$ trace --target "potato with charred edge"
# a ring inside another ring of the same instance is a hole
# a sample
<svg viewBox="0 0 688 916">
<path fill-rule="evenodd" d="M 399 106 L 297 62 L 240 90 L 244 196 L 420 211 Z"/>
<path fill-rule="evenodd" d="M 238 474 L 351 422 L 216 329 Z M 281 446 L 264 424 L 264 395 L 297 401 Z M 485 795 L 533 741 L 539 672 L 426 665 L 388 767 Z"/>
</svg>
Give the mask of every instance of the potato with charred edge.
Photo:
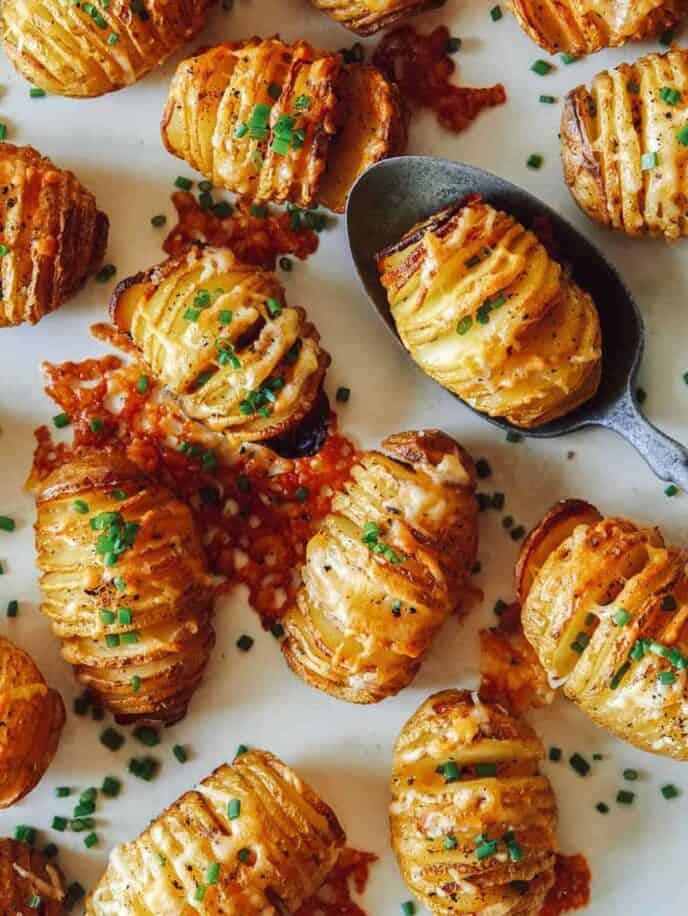
<svg viewBox="0 0 688 916">
<path fill-rule="evenodd" d="M 415 362 L 430 376 L 479 411 L 505 418 L 518 427 L 536 427 L 568 413 L 591 397 L 598 388 L 601 368 L 601 335 L 598 313 L 592 301 L 550 256 L 536 236 L 513 218 L 477 198 L 455 204 L 413 228 L 397 243 L 377 254 L 378 267 L 399 335 Z"/>
<path fill-rule="evenodd" d="M 171 390 L 184 414 L 237 441 L 257 441 L 285 434 L 307 415 L 316 401 L 330 357 L 320 346 L 318 331 L 307 321 L 304 310 L 285 305 L 284 290 L 273 273 L 239 263 L 229 249 L 193 247 L 183 258 L 173 258 L 118 284 L 110 306 L 115 324 L 131 337 L 154 376 Z"/>
<path fill-rule="evenodd" d="M 363 36 L 370 35 L 384 28 L 388 28 L 425 11 L 442 7 L 447 0 L 310 0 L 314 5 L 347 28 Z"/>
<path fill-rule="evenodd" d="M 0 197 L 0 238 L 3 254 L 0 260 L 0 327 L 36 322 L 59 307 L 82 287 L 86 280 L 101 265 L 107 242 L 109 224 L 107 216 L 97 209 L 95 197 L 83 187 L 72 172 L 60 169 L 30 146 L 18 147 L 8 143 L 0 143 L 0 185 L 4 192 Z"/>
<path fill-rule="evenodd" d="M 189 507 L 165 487 L 151 481 L 140 469 L 117 451 L 84 449 L 48 476 L 37 494 L 36 544 L 43 600 L 41 609 L 51 622 L 55 635 L 62 640 L 62 655 L 74 668 L 76 679 L 93 693 L 98 703 L 110 709 L 119 722 L 144 721 L 171 723 L 183 717 L 191 697 L 200 681 L 215 639 L 211 621 L 212 587 L 199 534 Z"/>
<path fill-rule="evenodd" d="M 642 750 L 688 761 L 688 551 L 666 546 L 658 529 L 641 527 L 624 518 L 603 518 L 594 507 L 580 500 L 568 500 L 554 506 L 524 542 L 516 573 L 524 631 L 550 678 L 563 683 L 564 694 L 575 702 L 599 725 Z"/>
<path fill-rule="evenodd" d="M 450 614 L 461 606 L 468 574 L 477 552 L 477 505 L 475 497 L 475 473 L 472 459 L 452 438 L 436 430 L 395 434 L 381 443 L 389 454 L 374 451 L 363 453 L 351 470 L 351 479 L 334 498 L 331 511 L 309 543 L 302 572 L 303 584 L 283 620 L 286 635 L 281 647 L 292 670 L 312 686 L 352 703 L 373 703 L 393 695 L 412 681 L 436 633 Z"/>
<path fill-rule="evenodd" d="M 142 912 L 173 916 L 221 916 L 293 913 L 318 889 L 337 860 L 346 837 L 334 813 L 299 776 L 275 756 L 265 751 L 250 750 L 236 757 L 232 765 L 223 764 L 193 790 L 186 793 L 158 817 L 137 840 L 114 848 L 105 874 L 87 902 L 86 916 L 137 916 Z"/>
<path fill-rule="evenodd" d="M 290 202 L 306 208 L 319 203 L 342 213 L 349 188 L 367 165 L 400 152 L 406 141 L 406 127 L 397 88 L 375 68 L 354 64 L 344 67 L 341 55 L 317 51 L 303 40 L 289 46 L 277 38 L 265 39 L 253 38 L 241 43 L 226 43 L 204 51 L 182 62 L 175 73 L 161 127 L 165 148 L 207 176 L 216 185 L 261 201 Z"/>
<path fill-rule="evenodd" d="M 576 202 L 590 218 L 609 228 L 622 231 L 631 236 L 657 236 L 672 240 L 688 235 L 688 142 L 686 114 L 688 103 L 688 50 L 676 47 L 663 54 L 653 54 L 596 75 L 589 90 L 580 85 L 567 96 L 562 115 L 562 152 L 565 180 Z"/>
<path fill-rule="evenodd" d="M 0 33 L 5 52 L 19 72 L 33 84 L 53 94 L 76 97 L 94 97 L 132 84 L 165 60 L 199 32 L 205 21 L 209 0 L 112 0 L 108 3 L 63 3 L 56 0 L 3 0 L 0 10 Z"/>
<path fill-rule="evenodd" d="M 511 0 L 512 9 L 524 31 L 538 44 L 550 53 L 563 52 L 575 55 L 585 55 L 610 47 L 622 45 L 630 40 L 641 40 L 663 32 L 676 24 L 685 10 L 683 0 L 592 0 Z"/>
<path fill-rule="evenodd" d="M 54 757 L 65 720 L 65 710 L 60 694 L 46 685 L 45 680 L 30 656 L 7 639 L 0 637 L 0 808 L 7 808 L 21 799 L 37 785 Z"/>
<path fill-rule="evenodd" d="M 0 841 L 0 911 L 7 916 L 34 916 L 38 912 L 44 916 L 63 916 L 67 911 L 63 904 L 65 893 L 63 877 L 58 867 L 52 863 L 44 853 L 25 843 L 3 837 Z M 30 904 L 33 897 L 40 897 L 40 910 Z"/>
<path fill-rule="evenodd" d="M 430 697 L 405 724 L 394 748 L 391 788 L 390 820 L 392 843 L 403 876 L 410 890 L 435 914 L 442 916 L 538 916 L 554 879 L 556 840 L 556 802 L 549 780 L 539 772 L 538 763 L 545 756 L 542 743 L 529 725 L 496 703 L 485 702 L 467 691 L 445 690 Z"/>
</svg>

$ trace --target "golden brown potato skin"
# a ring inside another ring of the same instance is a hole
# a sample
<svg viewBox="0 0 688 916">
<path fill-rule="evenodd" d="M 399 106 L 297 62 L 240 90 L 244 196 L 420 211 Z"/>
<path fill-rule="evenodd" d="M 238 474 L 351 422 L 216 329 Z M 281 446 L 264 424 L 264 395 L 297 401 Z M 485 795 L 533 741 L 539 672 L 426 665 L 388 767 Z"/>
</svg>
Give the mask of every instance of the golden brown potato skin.
<svg viewBox="0 0 688 916">
<path fill-rule="evenodd" d="M 685 8 L 684 0 L 566 0 L 511 0 L 512 9 L 521 26 L 534 41 L 550 53 L 563 52 L 575 55 L 585 55 L 609 47 L 619 46 L 630 40 L 640 40 L 660 33 L 676 24 Z"/>
<path fill-rule="evenodd" d="M 594 79 L 590 90 L 581 85 L 567 96 L 562 115 L 562 152 L 565 180 L 575 200 L 586 214 L 606 227 L 622 231 L 631 236 L 659 236 L 671 240 L 688 235 L 688 147 L 677 138 L 684 125 L 688 96 L 685 91 L 676 105 L 662 98 L 662 90 L 684 87 L 688 76 L 688 51 L 676 47 L 663 54 L 651 54 L 636 61 L 598 74 Z M 644 167 L 643 156 L 657 153 L 657 162 Z"/>
<path fill-rule="evenodd" d="M 54 757 L 65 720 L 65 709 L 60 694 L 47 686 L 43 677 L 30 656 L 7 639 L 0 637 L 0 808 L 7 808 L 22 798 L 37 785 Z"/>
<path fill-rule="evenodd" d="M 8 143 L 0 143 L 0 185 L 4 192 L 0 197 L 0 240 L 9 250 L 0 260 L 0 327 L 29 322 L 34 324 L 42 317 L 60 306 L 83 286 L 88 276 L 100 266 L 106 248 L 109 223 L 106 215 L 97 209 L 95 197 L 81 185 L 72 172 L 60 169 L 31 147 L 18 147 Z"/>
<path fill-rule="evenodd" d="M 475 474 L 472 459 L 454 440 L 440 431 L 407 432 L 388 437 L 382 444 L 389 454 L 365 452 L 352 469 L 351 480 L 333 500 L 332 510 L 308 545 L 302 587 L 283 621 L 287 635 L 281 646 L 289 666 L 310 685 L 351 703 L 373 703 L 395 694 L 412 681 L 433 638 L 451 612 L 459 607 L 467 576 L 477 552 L 477 506 L 475 496 Z"/>
<path fill-rule="evenodd" d="M 62 655 L 74 667 L 76 678 L 123 722 L 148 720 L 172 723 L 184 716 L 190 697 L 200 681 L 215 639 L 211 621 L 212 588 L 200 539 L 189 507 L 164 487 L 150 481 L 134 464 L 117 452 L 85 449 L 47 477 L 37 495 L 36 545 L 43 598 L 41 611 L 50 619 L 55 635 L 62 640 Z M 114 557 L 102 552 L 100 538 L 125 539 L 132 545 Z"/>
<path fill-rule="evenodd" d="M 144 911 L 167 916 L 248 916 L 255 913 L 270 916 L 296 912 L 301 904 L 318 889 L 336 861 L 346 837 L 334 813 L 296 773 L 270 753 L 252 749 L 219 768 L 163 812 L 137 840 L 114 848 L 107 871 L 87 902 L 87 916 L 135 916 Z M 207 867 L 215 861 L 220 867 L 217 884 L 206 884 Z M 239 816 L 228 818 L 228 805 L 233 799 L 240 802 Z M 202 903 L 195 900 L 197 886 L 206 885 Z M 248 850 L 246 861 L 238 858 L 241 850 Z"/>
<path fill-rule="evenodd" d="M 297 425 L 314 406 L 330 357 L 320 346 L 318 330 L 306 320 L 304 309 L 286 307 L 283 288 L 273 273 L 240 263 L 228 249 L 194 247 L 183 258 L 171 258 L 143 273 L 120 282 L 110 302 L 114 323 L 132 338 L 155 377 L 173 391 L 183 414 L 238 442 L 261 440 L 280 435 Z"/>
<path fill-rule="evenodd" d="M 405 724 L 394 748 L 391 787 L 390 821 L 392 842 L 405 883 L 430 911 L 441 916 L 537 916 L 554 879 L 556 840 L 556 802 L 549 780 L 539 773 L 538 762 L 545 756 L 542 744 L 530 726 L 498 704 L 483 702 L 467 691 L 445 690 L 430 697 Z M 494 852 L 479 858 L 475 851 L 495 840 Z M 459 774 L 438 770 L 450 762 L 455 763 Z M 523 887 L 514 887 L 510 882 L 526 882 Z"/>
<path fill-rule="evenodd" d="M 688 551 L 666 547 L 657 528 L 642 528 L 623 518 L 603 518 L 594 507 L 578 499 L 556 504 L 525 541 L 516 571 L 524 631 L 550 678 L 564 680 L 563 692 L 605 729 L 643 750 L 684 760 L 688 759 L 688 686 L 686 680 L 688 645 Z M 660 674 L 672 672 L 674 683 L 662 684 Z M 618 619 L 620 608 L 629 617 Z"/>
<path fill-rule="evenodd" d="M 341 213 L 350 184 L 366 167 L 381 158 L 399 153 L 405 140 L 405 124 L 397 89 L 375 68 L 358 65 L 343 67 L 341 55 L 321 52 L 302 40 L 290 46 L 275 38 L 253 38 L 244 42 L 220 44 L 182 62 L 175 73 L 160 129 L 165 147 L 211 179 L 214 184 L 261 201 L 290 202 L 306 208 L 321 202 Z M 347 134 L 347 149 L 329 155 L 333 139 L 342 131 Z M 252 121 L 259 109 L 262 113 L 262 122 Z M 280 148 L 280 137 L 287 137 L 286 148 Z M 343 178 L 328 178 L 330 169 Z"/>
<path fill-rule="evenodd" d="M 314 5 L 347 28 L 363 36 L 370 35 L 384 28 L 388 28 L 422 12 L 442 6 L 446 0 L 310 0 Z"/>
<path fill-rule="evenodd" d="M 44 853 L 27 844 L 3 837 L 0 841 L 0 912 L 5 916 L 34 916 L 38 911 L 44 916 L 62 916 L 68 911 L 62 906 L 65 894 L 63 878 L 59 869 Z M 41 897 L 42 904 L 39 911 L 28 906 L 33 895 Z"/>
<path fill-rule="evenodd" d="M 598 314 L 592 299 L 572 281 L 535 236 L 512 217 L 477 198 L 437 213 L 377 256 L 379 272 L 400 337 L 414 360 L 428 375 L 483 413 L 504 417 L 517 426 L 536 427 L 565 414 L 592 397 L 598 387 L 601 368 L 601 334 Z"/>
<path fill-rule="evenodd" d="M 86 4 L 65 4 L 57 0 L 3 0 L 0 10 L 0 29 L 4 50 L 19 72 L 33 84 L 53 94 L 76 97 L 93 97 L 131 85 L 191 39 L 203 26 L 209 2 L 204 0 L 112 0 L 107 5 L 97 4 L 97 19 L 86 11 Z M 115 43 L 108 41 L 110 35 L 119 36 Z"/>
</svg>

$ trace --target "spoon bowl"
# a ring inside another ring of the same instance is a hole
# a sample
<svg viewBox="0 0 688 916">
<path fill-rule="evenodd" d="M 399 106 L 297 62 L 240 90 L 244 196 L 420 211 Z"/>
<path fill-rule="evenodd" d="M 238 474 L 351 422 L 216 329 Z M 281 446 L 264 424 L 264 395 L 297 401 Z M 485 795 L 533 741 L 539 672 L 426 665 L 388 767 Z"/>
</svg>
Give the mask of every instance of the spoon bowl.
<svg viewBox="0 0 688 916">
<path fill-rule="evenodd" d="M 587 426 L 601 426 L 615 430 L 631 442 L 661 479 L 671 481 L 688 491 L 688 449 L 653 426 L 640 412 L 635 383 L 645 344 L 644 324 L 637 304 L 615 268 L 593 244 L 561 216 L 529 192 L 493 174 L 467 164 L 425 156 L 404 156 L 380 161 L 361 175 L 351 190 L 346 208 L 346 229 L 352 257 L 364 288 L 376 312 L 402 346 L 378 273 L 375 254 L 397 241 L 414 225 L 451 204 L 475 194 L 490 204 L 513 215 L 528 228 L 546 225 L 559 259 L 570 271 L 576 282 L 592 296 L 599 313 L 602 332 L 602 375 L 599 389 L 593 398 L 569 414 L 533 429 L 522 429 L 501 418 L 488 416 L 465 405 L 495 426 L 533 438 L 554 438 Z"/>
</svg>

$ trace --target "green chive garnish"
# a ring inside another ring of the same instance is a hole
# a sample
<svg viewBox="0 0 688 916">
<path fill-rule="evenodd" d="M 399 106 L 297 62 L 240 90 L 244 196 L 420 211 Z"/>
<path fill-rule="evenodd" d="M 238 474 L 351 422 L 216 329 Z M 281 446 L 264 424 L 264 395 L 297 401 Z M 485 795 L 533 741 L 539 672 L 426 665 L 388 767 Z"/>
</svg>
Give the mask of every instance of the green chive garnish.
<svg viewBox="0 0 688 916">
<path fill-rule="evenodd" d="M 614 624 L 619 627 L 623 627 L 632 619 L 632 615 L 627 611 L 623 608 L 618 608 L 615 612 L 612 617 Z"/>
<path fill-rule="evenodd" d="M 541 59 L 537 59 L 531 66 L 530 70 L 538 75 L 544 76 L 550 73 L 553 69 L 553 65 Z"/>
<path fill-rule="evenodd" d="M 15 618 L 18 614 L 18 608 L 19 610 L 18 601 L 15 599 L 8 601 L 7 608 L 7 616 L 10 618 Z"/>
<path fill-rule="evenodd" d="M 588 762 L 583 756 L 576 752 L 570 757 L 569 762 L 571 766 L 577 774 L 583 777 L 587 775 L 591 768 L 590 764 Z"/>
<path fill-rule="evenodd" d="M 183 745 L 175 744 L 172 749 L 173 753 L 175 757 L 179 763 L 183 763 L 187 762 L 188 758 L 186 750 Z"/>
<path fill-rule="evenodd" d="M 193 181 L 189 179 L 182 176 L 178 176 L 174 182 L 174 186 L 182 190 L 187 191 L 191 190 L 193 186 Z"/>
<path fill-rule="evenodd" d="M 679 790 L 672 784 L 667 784 L 662 786 L 660 791 L 662 795 L 666 800 L 670 800 L 676 798 L 679 794 Z"/>
<path fill-rule="evenodd" d="M 337 389 L 335 397 L 338 403 L 347 403 L 350 398 L 351 390 L 347 387 L 340 386 Z"/>
<path fill-rule="evenodd" d="M 641 156 L 641 169 L 644 171 L 654 170 L 659 164 L 659 157 L 658 152 L 654 151 L 646 153 Z"/>
<path fill-rule="evenodd" d="M 15 522 L 12 518 L 4 516 L 0 516 L 0 530 L 8 532 L 13 532 L 16 526 Z"/>
<path fill-rule="evenodd" d="M 101 788 L 101 792 L 106 796 L 114 798 L 119 795 L 121 788 L 121 782 L 117 779 L 110 776 L 106 776 L 103 781 Z"/>
<path fill-rule="evenodd" d="M 63 428 L 69 425 L 71 421 L 68 415 L 63 412 L 52 417 L 53 424 L 57 428 Z"/>
<path fill-rule="evenodd" d="M 619 790 L 617 794 L 616 799 L 617 803 L 623 805 L 632 805 L 635 798 L 635 793 L 631 792 L 627 790 Z"/>
</svg>

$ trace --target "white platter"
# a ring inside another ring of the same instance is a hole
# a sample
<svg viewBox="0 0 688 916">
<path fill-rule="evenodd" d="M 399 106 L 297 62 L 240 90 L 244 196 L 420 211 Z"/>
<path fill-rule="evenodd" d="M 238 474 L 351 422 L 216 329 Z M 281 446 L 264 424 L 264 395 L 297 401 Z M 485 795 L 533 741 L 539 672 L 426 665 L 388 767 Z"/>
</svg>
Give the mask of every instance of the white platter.
<svg viewBox="0 0 688 916">
<path fill-rule="evenodd" d="M 363 903 L 370 916 L 395 916 L 408 897 L 388 846 L 386 815 L 388 774 L 392 744 L 403 722 L 432 690 L 477 682 L 477 630 L 491 619 L 494 599 L 511 597 L 511 573 L 517 549 L 494 512 L 481 515 L 480 577 L 486 600 L 463 625 L 450 620 L 412 688 L 372 709 L 351 707 L 307 688 L 286 669 L 274 638 L 264 633 L 241 591 L 217 609 L 218 642 L 205 681 L 192 702 L 187 719 L 163 736 L 161 777 L 149 785 L 126 775 L 126 762 L 135 752 L 131 739 L 116 755 L 99 745 L 100 724 L 69 715 L 59 752 L 46 777 L 28 798 L 0 816 L 0 835 L 9 835 L 20 822 L 40 828 L 45 842 L 58 842 L 67 875 L 89 887 L 102 872 L 111 845 L 135 836 L 163 807 L 233 753 L 239 742 L 270 748 L 305 774 L 339 813 L 352 845 L 379 854 Z M 330 394 L 342 383 L 353 389 L 350 403 L 340 411 L 342 425 L 361 445 L 372 446 L 391 431 L 430 426 L 444 427 L 478 456 L 487 456 L 495 473 L 486 488 L 506 491 L 508 512 L 524 525 L 532 526 L 555 499 L 582 495 L 610 514 L 621 513 L 660 524 L 672 540 L 688 541 L 684 494 L 671 499 L 632 448 L 605 431 L 588 431 L 564 440 L 514 445 L 421 375 L 404 356 L 370 310 L 354 276 L 341 221 L 322 237 L 319 252 L 284 277 L 289 301 L 306 305 L 334 359 L 327 383 Z M 641 376 L 651 420 L 688 442 L 688 388 L 681 376 L 688 367 L 686 347 L 688 243 L 633 242 L 598 231 L 578 212 L 563 184 L 558 155 L 558 107 L 539 104 L 539 93 L 559 95 L 604 67 L 639 55 L 650 46 L 631 46 L 567 66 L 542 79 L 528 69 L 541 54 L 507 13 L 498 24 L 490 20 L 491 0 L 450 0 L 444 9 L 418 20 L 423 29 L 444 21 L 464 42 L 457 60 L 462 83 L 477 85 L 505 82 L 509 103 L 484 114 L 461 136 L 446 134 L 427 113 L 414 118 L 409 151 L 465 159 L 527 187 L 572 220 L 606 251 L 638 298 L 648 326 L 648 350 Z M 585 852 L 593 870 L 592 916 L 678 916 L 686 911 L 688 876 L 681 854 L 688 850 L 688 767 L 633 750 L 608 736 L 563 700 L 533 718 L 546 744 L 605 757 L 584 780 L 565 763 L 544 765 L 560 798 L 562 850 Z M 150 225 L 150 217 L 162 211 L 174 219 L 169 196 L 176 175 L 195 175 L 161 148 L 158 122 L 175 61 L 130 89 L 96 100 L 29 99 L 28 86 L 3 58 L 0 62 L 0 119 L 8 124 L 10 141 L 30 144 L 76 172 L 111 218 L 109 257 L 123 278 L 161 259 L 162 232 Z M 57 412 L 43 393 L 40 362 L 78 359 L 104 351 L 88 334 L 89 323 L 103 319 L 109 288 L 91 282 L 77 299 L 36 326 L 3 330 L 0 339 L 0 513 L 17 518 L 17 532 L 0 535 L 0 631 L 33 653 L 50 684 L 61 691 L 69 708 L 78 689 L 39 610 L 32 531 L 33 501 L 21 488 L 31 461 L 34 428 Z M 275 32 L 335 49 L 355 39 L 302 0 L 236 0 L 234 13 L 214 10 L 204 34 L 193 46 Z M 50 831 L 53 814 L 69 814 L 72 805 L 53 796 L 56 785 L 98 786 L 106 773 L 126 778 L 121 798 L 98 805 L 99 847 L 87 852 L 80 835 Z M 626 809 L 614 803 L 625 766 L 639 769 L 635 805 Z M 177 764 L 170 750 L 179 741 L 193 751 L 187 765 Z M 234 641 L 244 632 L 257 638 L 251 653 L 237 652 Z M 684 790 L 677 800 L 666 802 L 658 790 L 670 781 Z M 533 151 L 546 156 L 542 170 L 530 171 L 524 163 Z M 18 619 L 3 616 L 7 600 L 20 599 Z M 610 803 L 611 813 L 603 818 L 594 808 L 598 800 Z"/>
</svg>

